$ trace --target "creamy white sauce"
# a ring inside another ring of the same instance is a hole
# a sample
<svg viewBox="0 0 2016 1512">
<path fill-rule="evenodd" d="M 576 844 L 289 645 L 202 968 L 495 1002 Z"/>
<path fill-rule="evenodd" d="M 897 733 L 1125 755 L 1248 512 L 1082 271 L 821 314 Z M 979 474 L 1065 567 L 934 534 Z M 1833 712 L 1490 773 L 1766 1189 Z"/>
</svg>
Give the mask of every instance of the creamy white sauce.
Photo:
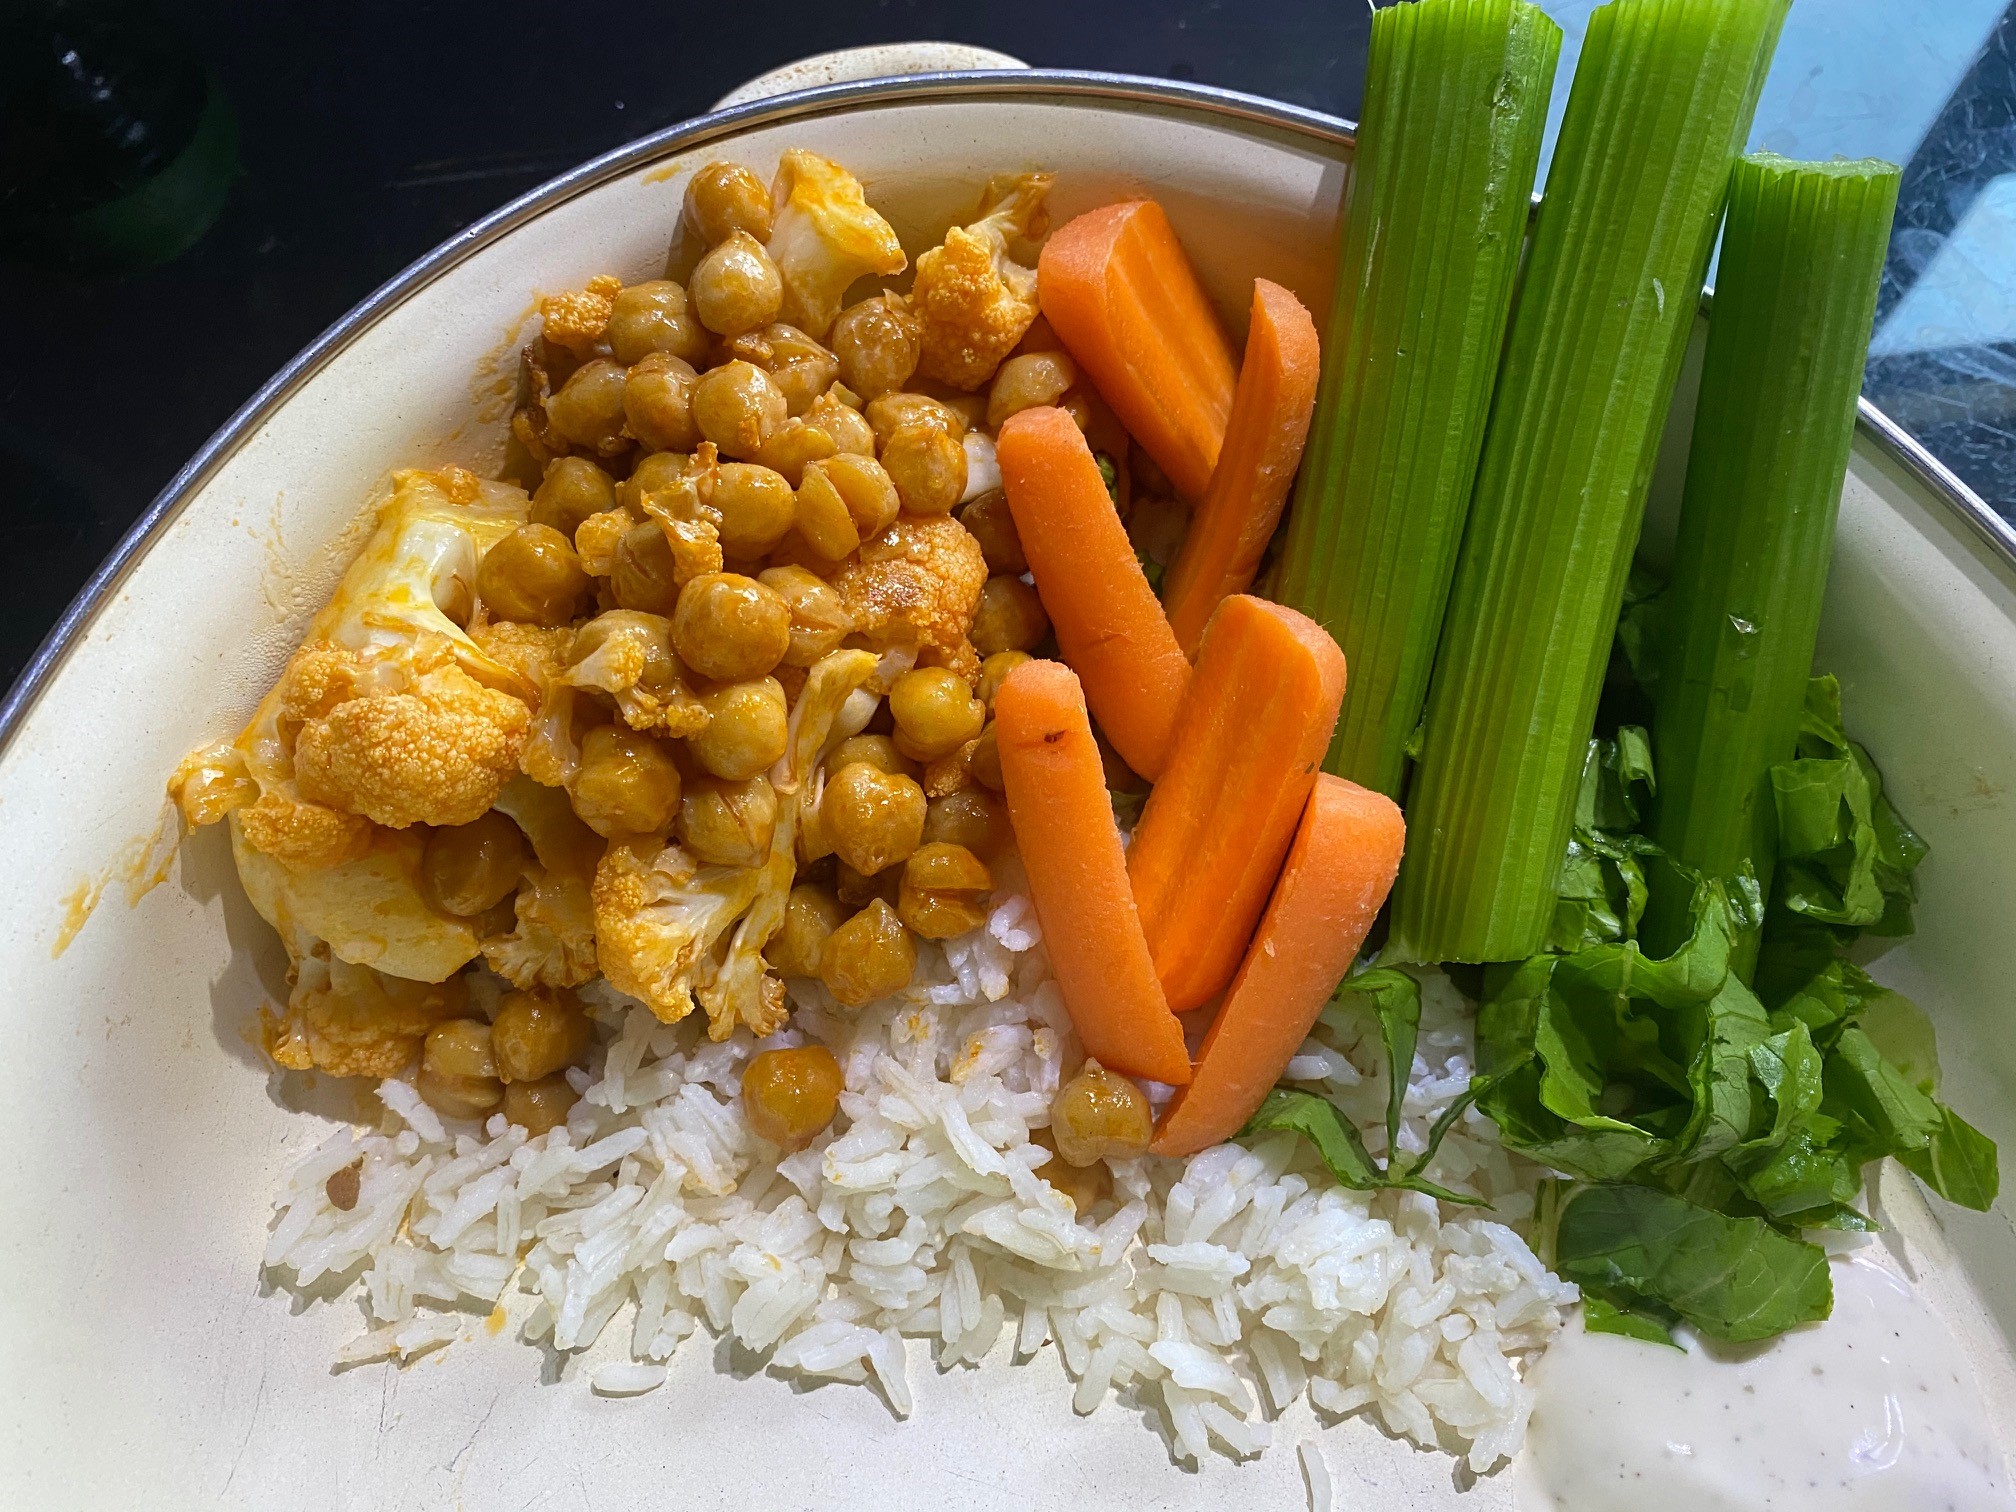
<svg viewBox="0 0 2016 1512">
<path fill-rule="evenodd" d="M 1832 1317 L 1763 1346 L 1734 1350 L 1689 1341 L 1685 1352 L 1615 1336 L 1589 1334 L 1571 1323 L 1529 1374 L 1538 1395 L 1522 1464 L 1519 1505 L 1569 1512 L 1998 1512 L 2016 1512 L 1985 1405 L 1957 1339 L 1914 1289 L 1872 1259 L 1836 1260 Z"/>
</svg>

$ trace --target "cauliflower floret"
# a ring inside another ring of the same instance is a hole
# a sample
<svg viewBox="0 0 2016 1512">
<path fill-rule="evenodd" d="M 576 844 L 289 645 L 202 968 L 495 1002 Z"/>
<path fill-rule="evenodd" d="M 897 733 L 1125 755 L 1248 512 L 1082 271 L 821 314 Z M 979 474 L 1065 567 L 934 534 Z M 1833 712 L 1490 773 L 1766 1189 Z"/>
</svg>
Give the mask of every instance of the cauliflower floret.
<svg viewBox="0 0 2016 1512">
<path fill-rule="evenodd" d="M 802 148 L 783 152 L 772 191 L 776 219 L 766 247 L 780 274 L 785 294 L 779 319 L 817 339 L 825 338 L 849 286 L 864 275 L 895 275 L 906 267 L 907 259 L 896 234 L 887 221 L 867 204 L 860 183 L 841 166 Z"/>
<path fill-rule="evenodd" d="M 613 699 L 622 718 L 632 729 L 657 731 L 679 738 L 703 731 L 711 717 L 688 685 L 686 671 L 671 647 L 671 622 L 662 616 L 639 611 L 618 609 L 606 612 L 583 627 L 575 639 L 573 659 L 560 675 L 570 687 L 600 691 Z"/>
<path fill-rule="evenodd" d="M 1039 314 L 1037 271 L 1014 255 L 1041 240 L 1048 230 L 1047 194 L 1055 176 L 1048 173 L 1029 173 L 991 180 L 982 198 L 978 219 L 968 226 L 949 229 L 942 245 L 920 254 L 910 303 L 922 322 L 922 343 L 918 371 L 924 377 L 970 392 L 987 383 Z"/>
<path fill-rule="evenodd" d="M 573 631 L 567 627 L 549 628 L 512 621 L 495 621 L 471 627 L 471 636 L 482 651 L 523 679 L 532 688 L 543 690 L 548 680 L 557 675 L 569 659 L 573 644 Z"/>
<path fill-rule="evenodd" d="M 622 289 L 621 279 L 605 274 L 592 277 L 583 290 L 542 297 L 539 303 L 544 338 L 579 354 L 588 354 L 603 337 L 612 313 L 615 299 Z"/>
<path fill-rule="evenodd" d="M 988 573 L 979 542 L 958 522 L 947 516 L 902 516 L 840 568 L 831 580 L 853 622 L 876 649 L 930 647 L 954 657 L 966 639 Z"/>
<path fill-rule="evenodd" d="M 338 1076 L 386 1077 L 399 1074 L 416 1059 L 429 1027 L 467 1012 L 467 994 L 460 976 L 435 984 L 406 980 L 343 961 L 319 943 L 295 964 L 293 988 L 285 1014 L 266 1019 L 265 1036 L 267 1051 L 276 1064 L 293 1069 L 316 1069 Z"/>
<path fill-rule="evenodd" d="M 520 776 L 507 785 L 495 807 L 517 823 L 532 845 L 539 863 L 528 867 L 515 899 L 516 928 L 511 934 L 483 941 L 482 952 L 492 968 L 519 988 L 577 986 L 594 977 L 597 968 L 591 883 L 605 843 L 578 818 L 564 793 Z"/>
</svg>

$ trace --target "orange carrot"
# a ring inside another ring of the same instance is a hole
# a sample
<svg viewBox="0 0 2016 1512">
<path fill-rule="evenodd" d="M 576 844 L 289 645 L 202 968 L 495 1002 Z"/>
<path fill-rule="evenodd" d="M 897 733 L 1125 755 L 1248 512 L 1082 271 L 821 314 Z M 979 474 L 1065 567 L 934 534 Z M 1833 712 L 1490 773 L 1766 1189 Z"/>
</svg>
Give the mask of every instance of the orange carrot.
<svg viewBox="0 0 2016 1512">
<path fill-rule="evenodd" d="M 1319 339 L 1311 316 L 1290 291 L 1263 278 L 1255 282 L 1250 328 L 1223 446 L 1206 492 L 1194 512 L 1187 537 L 1164 583 L 1162 602 L 1184 652 L 1194 656 L 1210 616 L 1224 598 L 1247 590 L 1276 526 L 1301 457 L 1312 414 L 1319 371 Z"/>
<path fill-rule="evenodd" d="M 1032 661 L 1013 669 L 996 696 L 996 739 L 1010 817 L 1053 971 L 1086 1053 L 1113 1070 L 1166 1083 L 1187 1083 L 1191 1071 L 1181 1025 L 1170 1012 L 1148 951 L 1128 881 L 1125 858 L 1079 678 L 1058 662 Z"/>
<path fill-rule="evenodd" d="M 1315 782 L 1345 691 L 1344 655 L 1323 628 L 1295 611 L 1249 595 L 1225 599 L 1207 628 L 1166 767 L 1147 801 L 1127 858 L 1136 902 L 1169 1007 L 1179 1013 L 1200 1007 L 1229 983 L 1245 952 Z"/>
<path fill-rule="evenodd" d="M 1065 659 L 1083 680 L 1086 695 L 1106 735 L 1129 766 L 1151 780 L 1160 774 L 1191 669 L 1145 576 L 1082 433 L 1066 411 L 1045 407 L 1021 411 L 1000 426 L 996 454 L 1010 509 L 1040 597 Z"/>
<path fill-rule="evenodd" d="M 1135 200 L 1106 206 L 1081 216 L 1052 233 L 1039 258 L 1039 289 L 1042 311 L 1072 356 L 1086 369 L 1129 430 L 1187 499 L 1202 497 L 1219 456 L 1233 402 L 1235 364 L 1225 334 L 1162 208 L 1151 200 Z"/>
<path fill-rule="evenodd" d="M 1185 1156 L 1234 1136 L 1264 1101 L 1355 958 L 1394 881 L 1404 845 L 1405 820 L 1391 799 L 1326 773 L 1317 780 L 1267 910 L 1200 1051 L 1189 1086 L 1180 1090 L 1158 1121 L 1152 1149 L 1162 1155 Z"/>
</svg>

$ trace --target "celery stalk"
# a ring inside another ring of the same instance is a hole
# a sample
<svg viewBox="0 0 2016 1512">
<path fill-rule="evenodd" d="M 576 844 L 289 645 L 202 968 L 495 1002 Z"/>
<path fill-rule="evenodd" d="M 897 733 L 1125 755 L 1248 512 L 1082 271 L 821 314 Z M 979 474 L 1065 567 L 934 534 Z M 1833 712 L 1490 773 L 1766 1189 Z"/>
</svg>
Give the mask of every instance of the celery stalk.
<svg viewBox="0 0 2016 1512">
<path fill-rule="evenodd" d="M 1329 770 L 1397 798 L 1409 739 L 1421 711 L 1475 475 L 1526 227 L 1561 37 L 1557 25 L 1523 0 L 1413 0 L 1379 10 L 1373 19 L 1364 102 L 1349 187 L 1315 425 L 1302 466 L 1276 583 L 1279 598 L 1323 623 L 1347 653 L 1352 685 L 1325 765 Z"/>
<path fill-rule="evenodd" d="M 1592 13 L 1511 330 L 1427 704 L 1424 747 L 1409 806 L 1410 849 L 1397 886 L 1391 950 L 1398 961 L 1518 960 L 1539 950 L 1550 918 L 1582 765 L 1660 435 L 1697 307 L 1732 167 L 1743 145 L 1789 0 L 1616 0 Z"/>
<path fill-rule="evenodd" d="M 1748 857 L 1768 886 L 1773 820 L 1767 768 L 1792 758 L 1802 716 L 1840 496 L 1900 174 L 1896 166 L 1878 161 L 1799 163 L 1766 154 L 1743 159 L 1734 172 L 1666 616 L 1667 644 L 1656 691 L 1654 742 L 1660 789 L 1650 834 L 1680 861 L 1715 875 L 1731 874 Z"/>
</svg>

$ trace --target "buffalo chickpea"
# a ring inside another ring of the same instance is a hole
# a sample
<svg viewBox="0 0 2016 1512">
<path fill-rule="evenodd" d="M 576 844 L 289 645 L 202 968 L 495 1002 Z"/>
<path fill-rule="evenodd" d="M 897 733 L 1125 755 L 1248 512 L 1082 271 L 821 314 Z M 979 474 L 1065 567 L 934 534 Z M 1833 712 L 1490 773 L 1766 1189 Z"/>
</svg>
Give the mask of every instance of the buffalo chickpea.
<svg viewBox="0 0 2016 1512">
<path fill-rule="evenodd" d="M 780 473 L 766 466 L 732 462 L 719 465 L 712 495 L 712 506 L 719 518 L 718 531 L 723 551 L 737 558 L 755 558 L 770 552 L 791 528 L 795 518 L 795 500 L 790 483 Z"/>
<path fill-rule="evenodd" d="M 840 375 L 835 354 L 807 333 L 787 323 L 776 322 L 734 338 L 727 345 L 727 356 L 742 358 L 767 371 L 786 397 L 789 413 L 793 416 L 804 416 L 817 399 L 826 392 Z"/>
<path fill-rule="evenodd" d="M 864 874 L 873 875 L 908 858 L 921 841 L 927 805 L 922 786 L 910 777 L 882 772 L 864 761 L 855 761 L 830 776 L 821 805 L 821 814 L 827 837 L 839 859 Z"/>
<path fill-rule="evenodd" d="M 921 356 L 922 324 L 901 294 L 882 294 L 860 301 L 839 312 L 828 338 L 837 359 L 840 377 L 852 390 L 867 400 L 902 388 L 913 375 Z"/>
<path fill-rule="evenodd" d="M 997 429 L 1007 418 L 1026 409 L 1055 404 L 1078 380 L 1076 365 L 1068 355 L 1060 351 L 1023 354 L 1009 358 L 997 371 L 987 396 L 986 423 L 990 430 Z"/>
<path fill-rule="evenodd" d="M 881 734 L 858 734 L 842 740 L 827 757 L 825 765 L 829 778 L 855 762 L 864 762 L 884 774 L 914 778 L 917 774 L 917 764 L 901 753 L 890 736 Z"/>
<path fill-rule="evenodd" d="M 762 571 L 758 580 L 784 602 L 790 614 L 789 644 L 782 661 L 790 667 L 809 668 L 823 656 L 837 649 L 854 624 L 838 591 L 814 573 L 801 566 L 775 566 Z"/>
<path fill-rule="evenodd" d="M 646 496 L 668 489 L 695 470 L 694 457 L 680 452 L 666 450 L 653 452 L 638 458 L 629 476 L 615 487 L 615 495 L 619 504 L 633 511 L 640 509 Z"/>
<path fill-rule="evenodd" d="M 844 499 L 821 462 L 806 464 L 795 498 L 795 524 L 800 537 L 811 552 L 822 561 L 837 562 L 857 550 L 861 543 L 861 535 Z"/>
<path fill-rule="evenodd" d="M 503 1095 L 492 1048 L 490 1025 L 479 1019 L 459 1018 L 438 1023 L 429 1030 L 423 1043 L 420 1076 L 415 1086 L 426 1102 L 452 1117 L 477 1118 L 495 1108 Z"/>
<path fill-rule="evenodd" d="M 914 937 L 887 902 L 877 897 L 830 934 L 821 949 L 820 978 L 838 1002 L 847 1007 L 858 1007 L 907 987 L 914 972 L 917 954 Z"/>
<path fill-rule="evenodd" d="M 704 677 L 730 683 L 767 675 L 782 659 L 790 644 L 791 613 L 781 596 L 754 578 L 721 571 L 696 576 L 681 589 L 673 619 L 673 645 L 682 662 Z"/>
<path fill-rule="evenodd" d="M 595 727 L 582 739 L 579 771 L 570 793 L 577 816 L 603 837 L 660 832 L 668 828 L 678 809 L 681 793 L 681 775 L 669 749 L 652 735 L 620 725 Z"/>
<path fill-rule="evenodd" d="M 1001 686 L 1016 667 L 1034 659 L 1026 652 L 1017 650 L 998 651 L 986 657 L 982 664 L 981 674 L 975 690 L 991 713 Z"/>
<path fill-rule="evenodd" d="M 815 978 L 819 975 L 820 955 L 826 940 L 848 915 L 830 889 L 813 883 L 801 883 L 791 889 L 782 925 L 763 952 L 772 969 L 782 977 Z"/>
<path fill-rule="evenodd" d="M 1008 651 L 1028 651 L 1041 641 L 1049 628 L 1049 620 L 1036 589 L 1018 578 L 1003 575 L 990 578 L 982 589 L 969 634 L 973 647 L 984 658 Z"/>
<path fill-rule="evenodd" d="M 744 1069 L 741 1087 L 745 1116 L 752 1131 L 786 1151 L 803 1148 L 833 1121 L 845 1082 L 834 1054 L 823 1045 L 808 1045 L 758 1052 Z"/>
<path fill-rule="evenodd" d="M 615 503 L 615 483 L 608 473 L 588 458 L 572 455 L 557 457 L 547 464 L 542 480 L 531 498 L 530 521 L 557 529 L 571 541 L 580 524 L 591 515 L 611 509 Z"/>
<path fill-rule="evenodd" d="M 699 262 L 688 281 L 688 294 L 702 323 L 718 335 L 733 337 L 773 322 L 782 304 L 783 285 L 779 271 L 762 244 L 740 229 L 712 248 Z"/>
<path fill-rule="evenodd" d="M 850 911 L 857 910 L 878 898 L 894 907 L 898 899 L 902 869 L 899 864 L 874 875 L 863 873 L 841 861 L 835 861 L 835 885 L 839 902 Z"/>
<path fill-rule="evenodd" d="M 652 352 L 663 352 L 695 365 L 705 360 L 709 349 L 709 335 L 693 312 L 686 290 L 673 280 L 653 280 L 625 287 L 615 298 L 605 334 L 618 363 L 633 365 Z"/>
<path fill-rule="evenodd" d="M 1131 1159 L 1146 1153 L 1152 1133 L 1152 1113 L 1146 1096 L 1134 1081 L 1104 1069 L 1096 1060 L 1087 1059 L 1075 1075 L 1061 1087 L 1052 1102 L 1050 1129 L 1059 1156 L 1069 1165 L 1083 1168 L 1103 1159 Z"/>
<path fill-rule="evenodd" d="M 999 759 L 998 744 L 994 724 L 990 721 L 978 738 L 967 759 L 966 770 L 975 782 L 997 794 L 1005 790 Z"/>
<path fill-rule="evenodd" d="M 1083 1168 L 1071 1166 L 1057 1155 L 1055 1140 L 1050 1128 L 1031 1130 L 1030 1142 L 1049 1152 L 1048 1158 L 1034 1168 L 1035 1173 L 1070 1201 L 1077 1215 L 1083 1216 L 1098 1202 L 1104 1200 L 1111 1193 L 1111 1172 L 1102 1161 Z"/>
<path fill-rule="evenodd" d="M 504 1095 L 504 1085 L 494 1077 L 463 1076 L 435 1071 L 423 1064 L 415 1080 L 415 1089 L 428 1105 L 447 1117 L 480 1120 L 497 1108 Z"/>
<path fill-rule="evenodd" d="M 903 506 L 895 482 L 881 463 L 871 456 L 843 454 L 826 459 L 821 470 L 843 500 L 863 541 L 873 538 L 894 521 Z"/>
<path fill-rule="evenodd" d="M 592 585 L 568 536 L 548 524 L 526 524 L 495 544 L 484 556 L 477 574 L 476 590 L 495 618 L 548 627 L 566 626 L 575 616 L 580 600 Z"/>
<path fill-rule="evenodd" d="M 878 448 L 885 446 L 896 430 L 907 425 L 921 425 L 943 430 L 955 440 L 963 440 L 967 428 L 963 418 L 944 402 L 921 393 L 905 391 L 885 393 L 867 402 L 864 413 L 874 433 Z"/>
<path fill-rule="evenodd" d="M 624 401 L 628 372 L 616 363 L 597 358 L 581 365 L 546 402 L 547 417 L 554 430 L 570 443 L 609 456 L 624 449 Z"/>
<path fill-rule="evenodd" d="M 662 528 L 654 521 L 645 521 L 627 528 L 618 541 L 609 578 L 611 591 L 619 607 L 668 617 L 673 613 L 681 594 L 676 560 Z"/>
<path fill-rule="evenodd" d="M 593 1025 L 572 994 L 562 997 L 515 990 L 504 995 L 489 1030 L 497 1075 L 506 1083 L 536 1081 L 553 1074 L 584 1057 L 593 1042 Z"/>
<path fill-rule="evenodd" d="M 766 438 L 757 451 L 756 460 L 766 467 L 779 473 L 793 489 L 800 486 L 806 466 L 833 457 L 838 448 L 831 435 L 805 419 L 788 418 Z"/>
<path fill-rule="evenodd" d="M 579 1096 L 562 1073 L 537 1080 L 516 1082 L 504 1085 L 500 1109 L 508 1122 L 524 1128 L 529 1137 L 536 1138 L 565 1123 Z"/>
<path fill-rule="evenodd" d="M 921 845 L 904 864 L 897 910 L 904 923 L 923 938 L 944 940 L 969 932 L 985 923 L 993 881 L 989 868 L 972 851 L 956 843 L 938 842 Z"/>
<path fill-rule="evenodd" d="M 948 844 L 962 847 L 983 860 L 992 860 L 1012 841 L 1012 832 L 1005 807 L 1000 799 L 981 787 L 970 786 L 930 801 L 923 833 L 925 844 Z"/>
<path fill-rule="evenodd" d="M 717 161 L 700 168 L 689 181 L 684 200 L 684 220 L 710 248 L 740 231 L 760 241 L 767 241 L 772 230 L 773 208 L 768 186 L 753 171 L 739 164 Z"/>
<path fill-rule="evenodd" d="M 466 918 L 480 915 L 504 901 L 517 889 L 531 855 L 518 825 L 495 809 L 469 824 L 433 829 L 426 838 L 420 866 L 421 891 L 429 904 L 443 912 Z"/>
<path fill-rule="evenodd" d="M 994 488 L 980 494 L 959 511 L 958 519 L 979 545 L 990 573 L 1017 576 L 1027 570 L 1028 563 L 1003 489 Z"/>
<path fill-rule="evenodd" d="M 822 430 L 833 440 L 837 452 L 873 457 L 877 449 L 873 429 L 859 409 L 842 398 L 840 387 L 835 385 L 813 402 L 804 417 L 808 423 Z"/>
<path fill-rule="evenodd" d="M 727 782 L 707 776 L 685 784 L 676 825 L 677 838 L 686 849 L 704 863 L 723 866 L 755 866 L 769 856 L 776 830 L 778 804 L 774 789 L 766 777 L 756 776 L 741 782 Z"/>
<path fill-rule="evenodd" d="M 788 746 L 788 712 L 782 687 L 774 677 L 726 684 L 703 693 L 700 700 L 710 717 L 706 728 L 689 738 L 689 748 L 702 767 L 715 776 L 737 783 L 763 774 L 783 756 Z"/>
<path fill-rule="evenodd" d="M 688 453 L 701 439 L 692 414 L 692 401 L 697 375 L 691 365 L 673 354 L 651 352 L 628 370 L 623 403 L 629 435 L 657 452 Z"/>
<path fill-rule="evenodd" d="M 768 374 L 752 364 L 738 359 L 702 373 L 694 387 L 692 413 L 701 437 L 714 443 L 723 456 L 738 459 L 754 459 L 766 438 L 788 418 L 788 405 L 782 392 Z"/>
<path fill-rule="evenodd" d="M 903 509 L 917 515 L 936 515 L 948 513 L 961 499 L 967 483 L 967 458 L 963 444 L 947 432 L 930 424 L 901 425 L 889 436 L 880 453 L 881 464 L 893 482 Z"/>
<path fill-rule="evenodd" d="M 916 668 L 898 677 L 890 693 L 889 704 L 896 728 L 896 742 L 905 754 L 924 762 L 946 756 L 979 735 L 986 721 L 986 709 L 963 678 L 947 668 Z"/>
</svg>

